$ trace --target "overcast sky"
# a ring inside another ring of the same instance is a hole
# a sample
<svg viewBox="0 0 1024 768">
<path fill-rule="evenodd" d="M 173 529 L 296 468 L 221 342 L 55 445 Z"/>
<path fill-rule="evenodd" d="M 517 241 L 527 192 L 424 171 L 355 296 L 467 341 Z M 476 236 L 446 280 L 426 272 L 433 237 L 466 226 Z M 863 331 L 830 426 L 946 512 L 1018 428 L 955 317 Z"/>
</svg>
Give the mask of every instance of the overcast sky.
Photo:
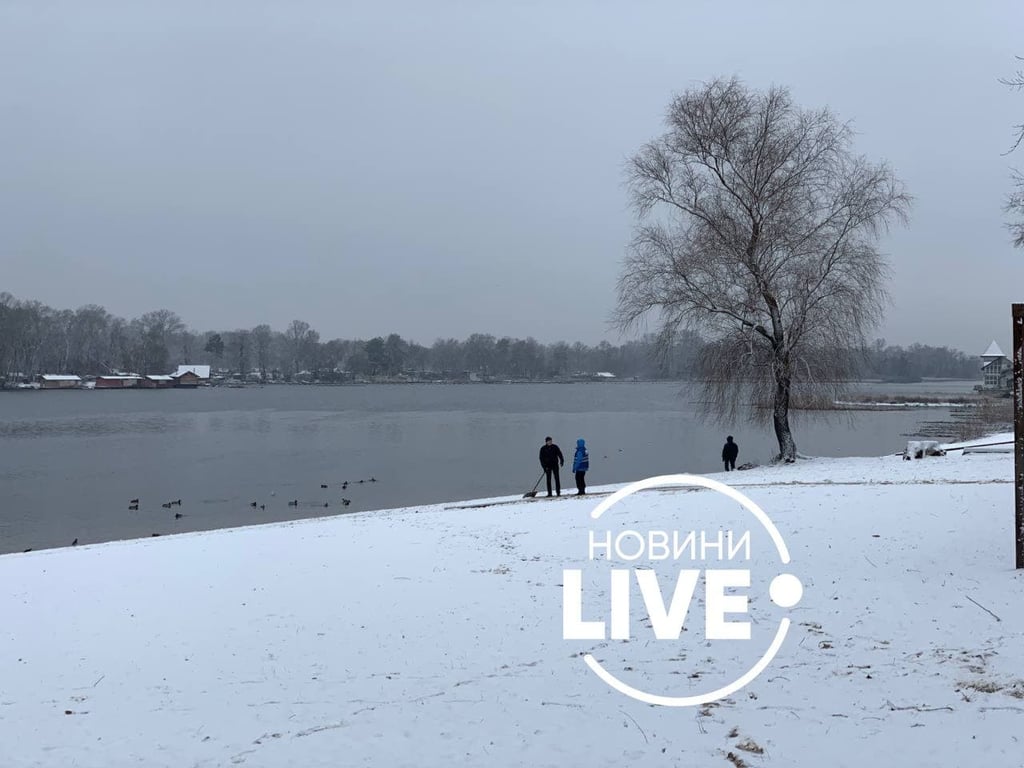
<svg viewBox="0 0 1024 768">
<path fill-rule="evenodd" d="M 999 84 L 1024 56 L 1024 4 L 1017 0 L 962 2 L 870 0 L 855 3 L 544 0 L 406 0 L 402 2 L 192 2 L 0 0 L 0 289 L 62 308 L 97 302 L 123 317 L 169 307 L 197 330 L 307 321 L 326 339 L 396 333 L 423 343 L 476 331 L 554 341 L 621 341 L 607 324 L 632 220 L 622 183 L 624 159 L 662 131 L 661 119 L 671 95 L 712 77 L 738 75 L 754 86 L 786 85 L 804 107 L 829 106 L 859 130 L 856 150 L 891 163 L 916 198 L 911 228 L 893 233 L 882 245 L 893 265 L 892 305 L 878 334 L 890 343 L 950 345 L 979 355 L 994 337 L 1008 353 L 1010 302 L 1024 300 L 1024 253 L 1011 248 L 1002 210 L 1013 164 L 1024 167 L 1024 149 L 1007 158 L 1014 124 L 1024 120 L 1024 96 Z"/>
</svg>

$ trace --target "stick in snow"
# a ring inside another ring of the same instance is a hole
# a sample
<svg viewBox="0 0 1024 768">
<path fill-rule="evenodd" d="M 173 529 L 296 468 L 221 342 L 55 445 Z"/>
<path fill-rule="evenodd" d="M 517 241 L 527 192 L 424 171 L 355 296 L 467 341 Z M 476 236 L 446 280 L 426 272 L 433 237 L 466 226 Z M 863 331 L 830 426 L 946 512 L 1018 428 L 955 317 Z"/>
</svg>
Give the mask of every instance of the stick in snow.
<svg viewBox="0 0 1024 768">
<path fill-rule="evenodd" d="M 648 738 L 643 730 L 639 725 L 635 719 L 627 712 L 620 710 L 625 716 L 629 718 L 638 729 L 644 738 L 645 742 L 649 744 Z"/>
<path fill-rule="evenodd" d="M 1002 619 L 990 610 L 986 608 L 976 601 L 971 598 L 970 596 L 964 595 L 966 598 L 980 608 L 988 613 L 992 616 L 1000 623 Z"/>
<path fill-rule="evenodd" d="M 903 711 L 910 710 L 920 712 L 929 712 L 947 710 L 951 712 L 955 711 L 952 707 L 948 706 L 932 707 L 923 707 L 918 705 L 902 706 L 896 706 L 890 700 L 885 700 L 891 711 Z"/>
</svg>

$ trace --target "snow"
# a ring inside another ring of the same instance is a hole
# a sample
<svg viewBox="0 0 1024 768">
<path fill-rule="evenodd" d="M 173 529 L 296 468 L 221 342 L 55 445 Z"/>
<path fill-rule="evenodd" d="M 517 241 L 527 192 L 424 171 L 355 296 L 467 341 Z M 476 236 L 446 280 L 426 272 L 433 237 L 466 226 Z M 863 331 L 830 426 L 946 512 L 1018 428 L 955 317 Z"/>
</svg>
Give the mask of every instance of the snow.
<svg viewBox="0 0 1024 768">
<path fill-rule="evenodd" d="M 904 402 L 866 401 L 853 401 L 837 400 L 834 404 L 842 406 L 854 406 L 864 408 L 884 408 L 888 409 L 932 407 L 933 408 L 950 408 L 975 407 L 973 403 L 953 402 L 916 402 L 918 401 Z"/>
<path fill-rule="evenodd" d="M 907 447 L 904 452 L 904 457 L 911 459 L 919 459 L 937 455 L 941 452 L 940 443 L 937 441 L 929 441 L 913 440 L 908 442 Z"/>
<path fill-rule="evenodd" d="M 80 377 L 76 375 L 56 374 L 44 374 L 39 377 L 45 381 L 81 381 Z"/>
<path fill-rule="evenodd" d="M 513 497 L 0 556 L 0 764 L 7 768 L 26 766 L 579 766 L 815 766 L 1020 766 L 1024 761 L 1024 655 L 1023 572 L 1013 570 L 1013 456 L 954 453 L 906 463 L 898 457 L 804 460 L 793 465 L 714 475 L 745 493 L 771 516 L 785 540 L 804 591 L 782 649 L 760 678 L 726 699 L 698 708 L 655 707 L 631 700 L 600 682 L 577 654 L 591 652 L 610 668 L 659 690 L 696 691 L 706 678 L 735 676 L 746 654 L 734 641 L 704 641 L 702 621 L 689 625 L 679 641 L 564 641 L 561 637 L 563 568 L 575 567 L 599 497 L 527 501 Z M 647 491 L 606 515 L 629 527 L 693 527 L 687 515 L 710 491 Z M 754 629 L 772 628 L 780 609 L 752 596 Z M 776 562 L 755 547 L 751 569 Z"/>
</svg>

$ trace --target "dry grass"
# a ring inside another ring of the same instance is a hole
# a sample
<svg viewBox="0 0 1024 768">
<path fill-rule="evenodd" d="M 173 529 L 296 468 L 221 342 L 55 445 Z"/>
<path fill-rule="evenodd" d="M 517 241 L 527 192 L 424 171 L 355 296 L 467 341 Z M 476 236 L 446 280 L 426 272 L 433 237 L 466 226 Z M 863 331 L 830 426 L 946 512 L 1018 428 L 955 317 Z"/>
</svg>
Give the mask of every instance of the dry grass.
<svg viewBox="0 0 1024 768">
<path fill-rule="evenodd" d="M 1011 398 L 984 398 L 976 408 L 967 409 L 963 412 L 952 414 L 954 420 L 952 426 L 953 432 L 951 436 L 954 441 L 974 440 L 996 431 L 1000 431 L 1012 429 L 1013 419 L 1013 403 Z"/>
<path fill-rule="evenodd" d="M 743 750 L 751 753 L 760 755 L 764 753 L 764 749 L 749 737 L 739 742 L 735 745 L 737 749 Z"/>
<path fill-rule="evenodd" d="M 995 693 L 1005 688 L 1002 684 L 991 681 L 978 680 L 961 683 L 961 687 L 985 693 Z"/>
<path fill-rule="evenodd" d="M 1013 680 L 1008 683 L 1002 683 L 991 680 L 982 680 L 962 681 L 958 684 L 960 689 L 968 689 L 989 694 L 1000 692 L 1011 697 L 1018 699 L 1024 699 L 1024 680 Z"/>
</svg>

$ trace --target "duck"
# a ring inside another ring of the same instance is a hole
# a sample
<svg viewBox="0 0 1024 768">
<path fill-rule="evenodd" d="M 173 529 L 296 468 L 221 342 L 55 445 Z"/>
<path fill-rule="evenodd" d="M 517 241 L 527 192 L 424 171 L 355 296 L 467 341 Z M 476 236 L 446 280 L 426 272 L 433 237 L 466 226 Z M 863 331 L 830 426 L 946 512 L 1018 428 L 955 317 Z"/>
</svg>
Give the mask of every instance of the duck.
<svg viewBox="0 0 1024 768">
<path fill-rule="evenodd" d="M 328 487 L 328 485 L 326 484 L 322 484 L 320 485 L 321 489 L 327 489 Z"/>
<path fill-rule="evenodd" d="M 252 508 L 256 508 L 258 505 L 259 504 L 255 501 L 254 501 L 250 503 L 250 505 Z"/>
<path fill-rule="evenodd" d="M 77 546 L 78 544 L 79 539 L 76 537 L 71 544 L 71 546 Z"/>
<path fill-rule="evenodd" d="M 298 506 L 298 500 L 288 501 L 288 506 Z"/>
<path fill-rule="evenodd" d="M 351 502 L 351 500 L 349 499 L 343 498 L 342 497 L 341 502 L 344 506 L 348 506 Z"/>
<path fill-rule="evenodd" d="M 174 517 L 177 521 L 177 519 L 181 519 L 183 517 L 183 513 L 175 513 Z"/>
<path fill-rule="evenodd" d="M 135 504 L 135 505 L 139 504 L 139 499 L 137 498 L 130 500 L 129 504 Z"/>
<path fill-rule="evenodd" d="M 129 510 L 131 511 L 138 511 L 139 507 L 137 503 L 129 505 Z"/>
<path fill-rule="evenodd" d="M 161 506 L 164 508 L 170 509 L 172 505 L 170 502 L 166 502 L 168 503 L 163 503 Z"/>
</svg>

